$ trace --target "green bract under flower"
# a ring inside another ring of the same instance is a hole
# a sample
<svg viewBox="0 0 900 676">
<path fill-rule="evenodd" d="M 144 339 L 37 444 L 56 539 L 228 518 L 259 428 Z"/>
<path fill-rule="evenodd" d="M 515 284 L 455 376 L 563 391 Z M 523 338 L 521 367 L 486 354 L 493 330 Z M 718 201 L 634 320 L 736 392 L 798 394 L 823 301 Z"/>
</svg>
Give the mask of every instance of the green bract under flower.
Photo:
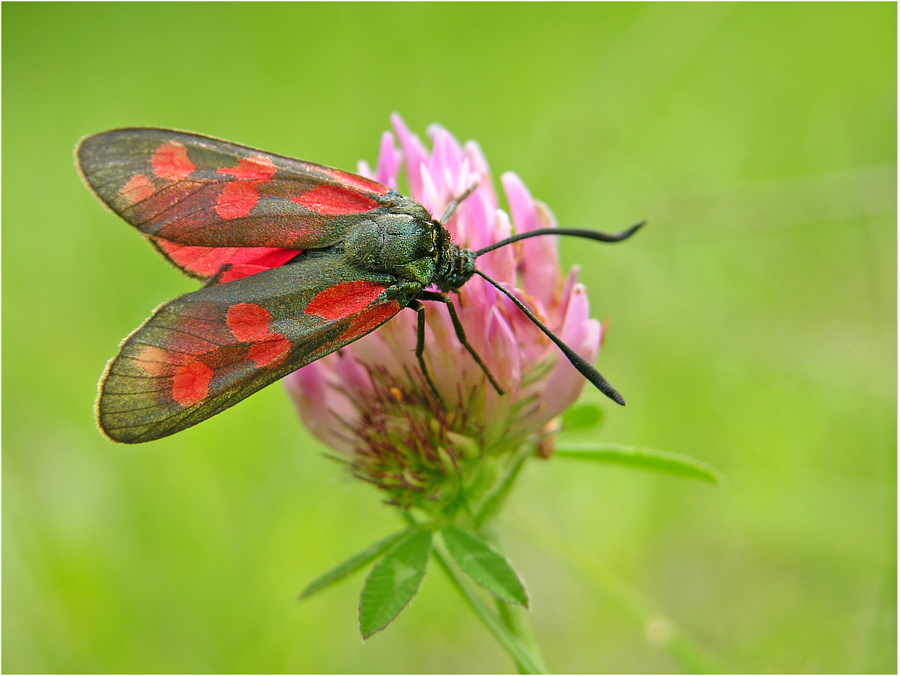
<svg viewBox="0 0 900 676">
<path fill-rule="evenodd" d="M 453 297 L 468 339 L 505 392 L 500 396 L 456 337 L 446 306 L 428 302 L 425 357 L 440 398 L 426 385 L 415 356 L 416 313 L 403 312 L 376 331 L 288 376 L 285 382 L 303 420 L 315 435 L 348 459 L 354 474 L 386 490 L 389 502 L 448 514 L 464 504 L 469 512 L 491 495 L 515 467 L 522 445 L 547 444 L 546 431 L 553 428 L 552 421 L 578 398 L 585 381 L 557 349 L 508 298 L 479 277 L 474 277 Z M 444 128 L 432 127 L 433 150 L 429 152 L 396 114 L 392 121 L 403 152 L 395 146 L 394 134 L 385 132 L 376 171 L 362 164 L 359 172 L 396 189 L 400 168 L 405 164 L 412 197 L 437 216 L 472 184 L 478 185 L 446 225 L 456 244 L 478 250 L 513 234 L 509 215 L 500 209 L 485 157 L 473 141 L 461 146 Z M 555 237 L 536 237 L 484 254 L 477 266 L 510 290 L 582 357 L 592 363 L 599 351 L 604 327 L 589 316 L 587 295 L 574 270 L 562 276 Z M 506 173 L 501 178 L 516 233 L 557 225 L 547 206 L 535 201 L 516 174 Z"/>
</svg>

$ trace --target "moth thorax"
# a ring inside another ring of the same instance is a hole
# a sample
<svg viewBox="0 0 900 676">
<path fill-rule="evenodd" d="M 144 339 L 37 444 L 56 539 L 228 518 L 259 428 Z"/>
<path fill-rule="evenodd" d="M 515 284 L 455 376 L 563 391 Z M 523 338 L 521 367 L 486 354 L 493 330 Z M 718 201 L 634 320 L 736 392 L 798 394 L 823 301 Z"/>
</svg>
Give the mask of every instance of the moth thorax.
<svg viewBox="0 0 900 676">
<path fill-rule="evenodd" d="M 366 269 L 391 272 L 418 260 L 429 259 L 434 256 L 434 243 L 431 229 L 423 226 L 422 221 L 406 214 L 384 214 L 356 225 L 349 231 L 344 241 L 344 251 L 349 260 Z"/>
</svg>

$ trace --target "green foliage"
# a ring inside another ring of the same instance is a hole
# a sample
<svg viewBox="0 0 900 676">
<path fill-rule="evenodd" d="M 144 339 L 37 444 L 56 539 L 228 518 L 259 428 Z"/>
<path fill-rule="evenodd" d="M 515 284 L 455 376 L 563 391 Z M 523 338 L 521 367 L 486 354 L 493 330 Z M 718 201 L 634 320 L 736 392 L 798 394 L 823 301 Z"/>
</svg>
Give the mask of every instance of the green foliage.
<svg viewBox="0 0 900 676">
<path fill-rule="evenodd" d="M 720 484 L 725 479 L 718 471 L 695 459 L 681 455 L 653 449 L 630 447 L 612 444 L 576 445 L 562 443 L 554 450 L 557 457 L 597 462 L 618 464 L 640 469 L 662 472 L 689 478 L 699 479 Z"/>
<path fill-rule="evenodd" d="M 337 583 L 376 559 L 381 557 L 368 576 L 362 591 L 359 607 L 360 630 L 364 639 L 385 628 L 409 603 L 416 594 L 425 575 L 432 550 L 433 531 L 427 524 L 417 524 L 410 518 L 411 527 L 374 543 L 317 578 L 306 587 L 300 596 L 301 600 Z M 503 556 L 493 547 L 479 537 L 448 524 L 441 529 L 443 541 L 452 560 L 476 582 L 505 601 L 527 607 L 528 597 L 522 580 Z M 515 657 L 521 651 L 526 664 L 531 659 L 523 648 L 515 646 L 510 653 Z M 518 639 L 501 627 L 497 628 L 504 633 L 504 640 L 515 643 Z M 443 555 L 436 553 L 444 565 Z M 464 586 L 463 581 L 457 580 L 457 585 Z M 528 672 L 537 668 L 531 665 Z"/>
<path fill-rule="evenodd" d="M 433 534 L 430 529 L 423 527 L 414 529 L 389 550 L 375 566 L 367 578 L 360 598 L 359 611 L 360 629 L 364 639 L 385 628 L 407 605 L 415 595 L 425 575 L 432 545 Z"/>
<path fill-rule="evenodd" d="M 523 606 L 527 608 L 529 604 L 526 589 L 521 579 L 509 563 L 494 547 L 475 535 L 453 526 L 447 526 L 441 529 L 442 538 L 449 554 L 456 564 L 468 575 L 479 584 L 505 601 Z"/>
<path fill-rule="evenodd" d="M 365 549 L 344 561 L 309 583 L 299 596 L 301 600 L 306 598 L 338 582 L 351 575 L 373 561 L 386 552 L 399 540 L 409 534 L 412 529 L 408 529 L 394 534 L 374 543 Z"/>
</svg>

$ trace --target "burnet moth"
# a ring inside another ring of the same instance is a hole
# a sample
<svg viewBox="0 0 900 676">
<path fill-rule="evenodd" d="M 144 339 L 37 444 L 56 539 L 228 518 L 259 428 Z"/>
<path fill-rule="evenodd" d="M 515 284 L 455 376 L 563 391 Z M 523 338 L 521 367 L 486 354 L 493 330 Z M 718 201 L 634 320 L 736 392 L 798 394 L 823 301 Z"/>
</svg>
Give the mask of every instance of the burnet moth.
<svg viewBox="0 0 900 676">
<path fill-rule="evenodd" d="M 525 238 L 546 235 L 569 235 L 613 243 L 630 237 L 642 224 L 616 234 L 578 229 L 548 228 L 524 232 L 474 252 L 452 242 L 444 224 L 475 186 L 452 202 L 438 221 L 423 206 L 384 185 L 358 175 L 205 136 L 165 129 L 134 128 L 109 131 L 83 139 L 76 150 L 78 166 L 87 185 L 110 209 L 141 231 L 162 255 L 188 275 L 206 282 L 204 287 L 163 304 L 124 341 L 102 377 L 96 411 L 99 428 L 115 442 L 136 443 L 162 438 L 205 420 L 291 372 L 373 331 L 406 307 L 418 312 L 416 355 L 425 380 L 437 394 L 423 358 L 426 301 L 446 303 L 457 335 L 497 391 L 501 390 L 476 352 L 469 345 L 449 294 L 460 289 L 473 275 L 480 275 L 512 300 L 561 350 L 579 372 L 612 400 L 624 405 L 624 399 L 595 368 L 561 341 L 522 301 L 475 266 L 478 256 Z"/>
</svg>

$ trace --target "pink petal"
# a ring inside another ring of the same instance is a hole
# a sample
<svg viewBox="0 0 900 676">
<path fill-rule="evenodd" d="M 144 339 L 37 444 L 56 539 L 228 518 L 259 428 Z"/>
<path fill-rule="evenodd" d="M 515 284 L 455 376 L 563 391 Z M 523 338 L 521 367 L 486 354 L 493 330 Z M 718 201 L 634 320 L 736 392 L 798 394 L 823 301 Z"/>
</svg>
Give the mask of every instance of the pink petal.
<svg viewBox="0 0 900 676">
<path fill-rule="evenodd" d="M 456 216 L 448 227 L 455 243 L 474 249 L 480 248 L 491 239 L 492 224 L 493 214 L 479 193 L 477 189 L 457 208 Z M 470 183 L 461 193 L 468 189 Z"/>
<path fill-rule="evenodd" d="M 456 401 L 458 391 L 467 391 L 475 385 L 475 372 L 480 370 L 457 339 L 447 307 L 438 303 L 426 303 L 426 362 L 432 366 L 431 376 L 436 386 L 446 401 Z M 463 318 L 468 340 L 470 324 Z"/>
<path fill-rule="evenodd" d="M 445 128 L 433 124 L 428 130 L 433 140 L 433 151 L 429 167 L 433 176 L 442 178 L 446 188 L 451 189 L 457 187 L 451 183 L 462 173 L 462 164 L 464 157 L 460 144 Z"/>
<path fill-rule="evenodd" d="M 406 381 L 406 369 L 417 363 L 414 354 L 416 340 L 415 313 L 407 310 L 401 312 L 377 330 L 367 335 L 343 349 L 352 351 L 362 363 L 382 367 L 398 380 Z"/>
<path fill-rule="evenodd" d="M 497 281 L 511 285 L 515 284 L 515 273 L 516 265 L 514 245 L 509 245 L 495 250 L 484 255 L 478 259 L 478 266 Z M 488 236 L 472 243 L 472 248 L 478 249 L 510 236 L 511 228 L 508 215 L 503 210 L 494 210 L 489 217 L 486 213 L 485 217 L 486 221 L 491 224 L 486 230 Z"/>
<path fill-rule="evenodd" d="M 529 191 L 517 174 L 510 172 L 505 172 L 500 178 L 508 201 L 513 222 L 518 233 L 530 231 L 537 227 L 537 217 L 534 206 L 534 201 Z"/>
<path fill-rule="evenodd" d="M 567 308 L 573 290 L 577 282 L 578 275 L 580 274 L 580 266 L 573 266 L 566 278 L 565 284 L 562 292 L 560 296 L 561 302 L 561 306 L 563 309 Z"/>
<path fill-rule="evenodd" d="M 342 389 L 353 392 L 365 392 L 371 389 L 372 383 L 369 371 L 358 358 L 352 350 L 343 350 L 335 354 L 330 362 L 336 373 Z"/>
<path fill-rule="evenodd" d="M 406 159 L 407 174 L 413 199 L 421 203 L 420 195 L 421 193 L 420 168 L 427 165 L 429 154 L 418 137 L 412 134 L 399 114 L 395 113 L 391 115 L 391 120 Z"/>
<path fill-rule="evenodd" d="M 361 176 L 375 180 L 375 174 L 366 160 L 360 160 L 357 164 L 357 173 Z"/>
<path fill-rule="evenodd" d="M 514 333 L 518 338 L 523 359 L 528 364 L 536 364 L 546 357 L 546 355 L 556 349 L 552 343 L 528 317 L 505 295 L 498 295 L 498 302 L 504 313 Z M 519 289 L 507 286 L 513 293 L 523 303 L 542 321 L 546 324 L 547 318 L 543 308 L 531 297 Z"/>
<path fill-rule="evenodd" d="M 481 150 L 480 146 L 474 141 L 467 141 L 464 147 L 465 154 L 470 163 L 472 173 L 480 177 L 478 192 L 487 202 L 491 209 L 496 209 L 498 205 L 496 193 L 494 189 L 489 165 Z"/>
<path fill-rule="evenodd" d="M 375 180 L 391 187 L 397 190 L 397 179 L 402 162 L 403 154 L 395 145 L 394 137 L 391 133 L 386 131 L 382 136 L 376 175 Z"/>
<path fill-rule="evenodd" d="M 580 273 L 580 266 L 573 266 L 566 278 L 562 291 L 557 298 L 555 303 L 548 308 L 549 318 L 549 325 L 553 327 L 560 327 L 563 323 L 565 317 L 565 313 L 568 307 L 573 290 L 578 283 L 578 276 Z"/>
<path fill-rule="evenodd" d="M 334 387 L 334 373 L 322 359 L 304 367 L 284 378 L 284 384 L 296 407 L 301 418 L 312 433 L 326 444 L 340 452 L 349 454 L 353 451 L 354 443 L 346 434 L 345 422 L 354 423 L 359 413 L 349 400 Z"/>
<path fill-rule="evenodd" d="M 392 134 L 386 131 L 382 136 L 379 153 L 379 157 L 376 171 L 372 170 L 369 164 L 364 160 L 358 161 L 358 174 L 365 176 L 397 190 L 397 180 L 400 167 L 402 163 L 402 152 L 395 147 L 394 138 Z"/>
<path fill-rule="evenodd" d="M 562 325 L 559 330 L 558 334 L 562 340 L 577 350 L 579 345 L 583 339 L 586 332 L 586 327 L 590 317 L 589 302 L 587 296 L 586 287 L 582 284 L 576 284 L 573 288 L 566 307 Z M 583 355 L 586 359 L 590 355 Z"/>
<path fill-rule="evenodd" d="M 548 236 L 528 239 L 522 242 L 522 267 L 524 289 L 531 295 L 540 300 L 547 306 L 551 303 L 560 282 L 560 274 L 558 260 L 558 244 L 555 237 Z M 517 233 L 527 232 L 538 228 L 557 227 L 552 215 L 543 205 L 536 203 L 520 178 L 512 172 L 506 172 L 501 178 L 509 203 L 513 221 Z"/>
<path fill-rule="evenodd" d="M 536 237 L 523 242 L 523 248 L 525 252 L 525 264 L 528 269 L 526 274 L 534 277 L 536 284 L 545 288 L 552 287 L 558 287 L 561 281 L 561 273 L 558 254 L 559 237 L 550 236 Z M 547 205 L 539 201 L 534 201 L 535 209 L 538 220 L 537 224 L 538 228 L 554 228 L 558 227 L 557 221 Z M 549 296 L 541 298 L 547 300 Z"/>
<path fill-rule="evenodd" d="M 562 340 L 590 363 L 594 362 L 599 351 L 602 331 L 600 323 L 596 320 L 589 318 L 589 306 L 585 287 L 579 283 L 573 290 L 562 328 L 558 334 Z M 575 402 L 587 381 L 571 364 L 561 352 L 553 370 L 546 381 L 545 388 L 546 415 L 541 416 L 545 422 L 559 414 Z"/>
<path fill-rule="evenodd" d="M 496 306 L 496 294 L 491 285 L 479 277 L 474 277 L 462 287 L 454 300 L 459 314 L 467 333 L 467 337 L 476 349 L 486 341 L 486 330 L 488 314 Z"/>
<path fill-rule="evenodd" d="M 428 168 L 424 163 L 419 166 L 419 183 L 420 187 L 418 193 L 414 193 L 415 199 L 435 218 L 440 218 L 445 205 L 444 200 L 436 183 Z"/>
<path fill-rule="evenodd" d="M 496 306 L 491 310 L 487 324 L 487 338 L 488 350 L 482 354 L 482 358 L 494 377 L 509 396 L 513 396 L 522 379 L 521 354 L 518 341 L 510 326 Z"/>
</svg>

